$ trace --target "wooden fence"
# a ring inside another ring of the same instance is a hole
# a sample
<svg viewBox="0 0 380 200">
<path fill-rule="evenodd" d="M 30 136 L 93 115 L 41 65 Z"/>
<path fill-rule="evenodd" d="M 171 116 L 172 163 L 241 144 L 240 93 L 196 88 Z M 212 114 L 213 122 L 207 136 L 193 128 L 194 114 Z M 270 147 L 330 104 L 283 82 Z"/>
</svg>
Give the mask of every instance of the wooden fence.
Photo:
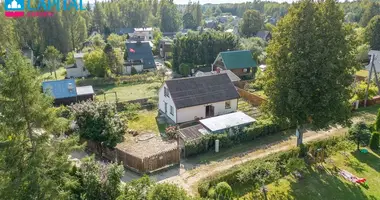
<svg viewBox="0 0 380 200">
<path fill-rule="evenodd" d="M 167 167 L 180 163 L 180 151 L 179 147 L 163 152 L 159 152 L 158 154 L 143 158 L 137 157 L 116 147 L 113 149 L 103 146 L 96 142 L 89 140 L 81 140 L 87 142 L 87 149 L 92 152 L 109 160 L 115 162 L 122 162 L 123 166 L 139 173 L 150 173 L 161 169 Z"/>
<path fill-rule="evenodd" d="M 244 90 L 239 88 L 236 88 L 240 96 L 254 106 L 259 106 L 265 101 L 266 101 L 265 99 L 261 97 Z"/>
</svg>

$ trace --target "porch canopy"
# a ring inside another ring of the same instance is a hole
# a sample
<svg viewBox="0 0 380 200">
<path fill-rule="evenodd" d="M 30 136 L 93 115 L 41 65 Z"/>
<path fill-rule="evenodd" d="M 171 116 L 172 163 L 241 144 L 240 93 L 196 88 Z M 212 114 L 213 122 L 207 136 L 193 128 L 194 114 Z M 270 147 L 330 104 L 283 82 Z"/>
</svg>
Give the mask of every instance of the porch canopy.
<svg viewBox="0 0 380 200">
<path fill-rule="evenodd" d="M 217 132 L 225 130 L 231 128 L 235 127 L 239 127 L 252 124 L 256 121 L 255 119 L 249 116 L 244 113 L 239 111 L 240 112 L 236 112 L 210 118 L 200 120 L 200 123 L 205 127 L 212 132 Z"/>
</svg>

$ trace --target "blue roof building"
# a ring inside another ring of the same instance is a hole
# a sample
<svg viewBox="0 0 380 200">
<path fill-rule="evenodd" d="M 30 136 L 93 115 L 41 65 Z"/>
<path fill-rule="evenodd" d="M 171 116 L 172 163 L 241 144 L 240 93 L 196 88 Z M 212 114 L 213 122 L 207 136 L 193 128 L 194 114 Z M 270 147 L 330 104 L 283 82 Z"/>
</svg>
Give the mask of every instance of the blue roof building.
<svg viewBox="0 0 380 200">
<path fill-rule="evenodd" d="M 94 92 L 92 86 L 77 87 L 74 79 L 64 79 L 66 80 L 47 81 L 43 82 L 42 85 L 42 89 L 44 93 L 50 95 L 54 97 L 54 104 L 57 105 L 68 105 L 81 101 L 85 101 L 89 99 L 93 99 Z"/>
</svg>

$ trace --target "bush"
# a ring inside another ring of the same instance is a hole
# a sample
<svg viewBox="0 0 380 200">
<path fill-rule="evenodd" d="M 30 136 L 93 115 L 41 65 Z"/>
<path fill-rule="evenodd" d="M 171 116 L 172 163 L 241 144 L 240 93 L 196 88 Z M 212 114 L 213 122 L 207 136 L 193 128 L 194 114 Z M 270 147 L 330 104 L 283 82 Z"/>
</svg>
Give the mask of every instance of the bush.
<svg viewBox="0 0 380 200">
<path fill-rule="evenodd" d="M 131 75 L 134 75 L 138 73 L 135 67 L 132 66 L 131 69 Z"/>
<path fill-rule="evenodd" d="M 228 183 L 224 182 L 221 182 L 217 184 L 215 188 L 215 194 L 217 199 L 222 200 L 228 200 L 232 198 L 232 189 Z"/>
<path fill-rule="evenodd" d="M 215 190 L 214 188 L 210 188 L 207 194 L 207 197 L 212 199 L 216 199 L 216 195 Z"/>
<path fill-rule="evenodd" d="M 198 187 L 198 193 L 199 193 L 201 197 L 206 197 L 208 196 L 208 192 L 210 188 L 210 186 L 209 182 L 202 182 L 204 183 L 200 183 Z"/>
<path fill-rule="evenodd" d="M 167 61 L 165 61 L 164 64 L 166 67 L 171 69 L 172 67 L 172 66 L 171 62 Z"/>
<path fill-rule="evenodd" d="M 374 150 L 375 150 L 379 149 L 380 141 L 380 136 L 379 132 L 374 132 L 372 135 L 372 136 L 370 144 L 370 148 Z"/>
<path fill-rule="evenodd" d="M 181 188 L 173 184 L 163 183 L 161 184 L 157 184 L 153 189 L 149 191 L 148 198 L 148 200 L 163 200 L 167 199 L 168 200 L 184 200 L 188 199 L 188 197 L 185 191 Z"/>
<path fill-rule="evenodd" d="M 118 81 L 119 82 L 123 84 L 130 84 L 147 83 L 151 83 L 156 81 L 156 77 L 154 73 L 153 72 L 149 72 L 147 73 L 124 76 L 120 76 L 116 78 L 102 78 L 94 77 L 96 78 L 78 79 L 76 81 L 76 85 L 79 86 L 84 86 L 91 85 L 94 87 L 106 86 L 111 85 L 116 85 Z"/>
<path fill-rule="evenodd" d="M 360 145 L 364 146 L 368 146 L 369 142 L 370 142 L 371 134 L 368 126 L 363 122 L 359 122 L 359 123 L 353 125 L 349 130 L 349 139 L 353 141 L 357 144 L 357 150 L 359 150 Z"/>
</svg>

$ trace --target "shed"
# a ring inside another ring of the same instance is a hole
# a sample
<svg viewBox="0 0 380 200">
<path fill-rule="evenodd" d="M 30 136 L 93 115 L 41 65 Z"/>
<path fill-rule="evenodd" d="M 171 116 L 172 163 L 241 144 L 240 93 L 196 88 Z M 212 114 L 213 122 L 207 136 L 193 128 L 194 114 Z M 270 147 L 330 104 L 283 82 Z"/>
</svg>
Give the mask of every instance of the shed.
<svg viewBox="0 0 380 200">
<path fill-rule="evenodd" d="M 213 133 L 217 133 L 222 132 L 234 127 L 240 127 L 252 124 L 256 121 L 255 119 L 249 116 L 242 112 L 238 111 L 239 112 L 236 112 L 219 116 L 200 120 L 200 123 L 208 130 Z"/>
</svg>

